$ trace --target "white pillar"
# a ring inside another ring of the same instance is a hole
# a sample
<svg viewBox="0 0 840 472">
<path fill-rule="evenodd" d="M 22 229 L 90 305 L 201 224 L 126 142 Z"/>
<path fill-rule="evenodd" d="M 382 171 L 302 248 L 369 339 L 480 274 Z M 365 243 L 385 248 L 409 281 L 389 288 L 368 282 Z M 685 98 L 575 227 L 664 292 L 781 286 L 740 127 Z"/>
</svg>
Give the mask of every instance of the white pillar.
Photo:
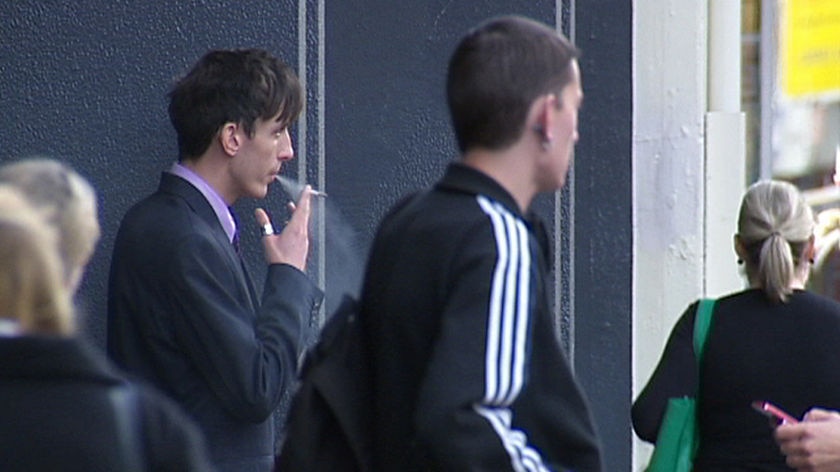
<svg viewBox="0 0 840 472">
<path fill-rule="evenodd" d="M 706 128 L 705 165 L 705 241 L 704 282 L 706 295 L 717 297 L 743 288 L 744 282 L 739 272 L 733 247 L 733 236 L 737 229 L 736 221 L 741 197 L 746 185 L 746 169 L 745 116 L 741 110 L 741 0 L 709 0 L 708 48 L 708 109 L 705 119 Z"/>
<path fill-rule="evenodd" d="M 741 104 L 741 0 L 709 0 L 708 39 L 708 112 L 740 112 Z"/>
<path fill-rule="evenodd" d="M 682 0 L 646 0 L 634 2 L 633 159 L 633 313 L 633 398 L 637 395 L 650 376 L 662 352 L 668 335 L 676 320 L 688 304 L 703 293 L 704 216 L 704 115 L 706 111 L 706 21 L 708 12 L 705 2 L 686 2 Z M 650 447 L 635 438 L 634 443 L 634 470 L 641 471 L 648 462 Z"/>
</svg>

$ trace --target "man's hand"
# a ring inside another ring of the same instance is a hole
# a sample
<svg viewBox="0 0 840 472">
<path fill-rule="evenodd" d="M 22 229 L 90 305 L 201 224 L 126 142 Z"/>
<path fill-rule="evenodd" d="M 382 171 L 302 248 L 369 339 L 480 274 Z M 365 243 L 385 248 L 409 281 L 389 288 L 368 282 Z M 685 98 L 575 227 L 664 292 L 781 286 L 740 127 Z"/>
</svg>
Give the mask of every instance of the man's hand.
<svg viewBox="0 0 840 472">
<path fill-rule="evenodd" d="M 311 206 L 312 191 L 310 185 L 305 185 L 297 204 L 289 202 L 289 208 L 292 214 L 291 218 L 281 232 L 266 235 L 262 238 L 267 262 L 271 264 L 275 263 L 292 265 L 302 271 L 305 271 L 309 247 L 309 234 L 308 230 Z M 271 223 L 267 213 L 261 208 L 256 208 L 255 213 L 256 221 L 262 228 Z"/>
<path fill-rule="evenodd" d="M 833 472 L 840 471 L 840 413 L 815 408 L 809 411 L 800 423 L 792 424 L 787 423 L 779 426 L 775 429 L 774 436 L 782 453 L 786 455 L 787 464 L 798 471 L 819 472 Z"/>
</svg>

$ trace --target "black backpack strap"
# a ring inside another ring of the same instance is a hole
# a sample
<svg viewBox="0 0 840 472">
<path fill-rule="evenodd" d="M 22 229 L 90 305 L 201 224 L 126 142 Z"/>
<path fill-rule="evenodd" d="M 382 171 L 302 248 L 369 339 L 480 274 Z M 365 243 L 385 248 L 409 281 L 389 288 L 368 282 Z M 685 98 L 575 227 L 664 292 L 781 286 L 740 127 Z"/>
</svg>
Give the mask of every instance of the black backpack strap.
<svg viewBox="0 0 840 472">
<path fill-rule="evenodd" d="M 301 373 L 301 381 L 291 403 L 286 422 L 285 438 L 275 465 L 275 471 L 340 472 L 366 472 L 371 470 L 371 453 L 370 408 L 371 402 L 370 367 L 358 303 L 353 297 L 345 296 L 336 312 L 331 316 L 323 328 L 319 342 L 308 352 Z"/>
<path fill-rule="evenodd" d="M 109 388 L 108 396 L 113 409 L 116 427 L 116 436 L 124 466 L 123 471 L 130 472 L 141 472 L 146 470 L 143 443 L 141 439 L 141 423 L 139 418 L 137 393 L 132 386 L 125 384 Z"/>
</svg>

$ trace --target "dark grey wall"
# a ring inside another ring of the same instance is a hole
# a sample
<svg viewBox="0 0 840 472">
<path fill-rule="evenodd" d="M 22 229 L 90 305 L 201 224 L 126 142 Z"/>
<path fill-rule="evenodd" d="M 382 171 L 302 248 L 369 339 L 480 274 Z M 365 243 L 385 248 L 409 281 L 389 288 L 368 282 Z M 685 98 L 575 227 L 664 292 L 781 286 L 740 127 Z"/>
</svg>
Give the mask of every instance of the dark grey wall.
<svg viewBox="0 0 840 472">
<path fill-rule="evenodd" d="M 573 233 L 574 329 L 576 371 L 590 397 L 600 427 L 607 459 L 607 471 L 631 471 L 630 413 L 632 358 L 631 350 L 632 292 L 632 79 L 632 2 L 598 0 L 578 3 L 575 15 L 576 44 L 584 51 L 580 61 L 584 84 L 585 102 L 580 118 L 580 140 L 575 152 L 574 177 Z"/>
<path fill-rule="evenodd" d="M 516 12 L 553 24 L 556 3 L 561 4 L 563 32 L 574 30 L 575 41 L 585 51 L 581 60 L 586 104 L 581 114 L 581 139 L 570 184 L 557 199 L 545 195 L 535 202 L 537 210 L 555 225 L 558 254 L 556 269 L 559 331 L 591 400 L 604 442 L 608 471 L 630 470 L 630 372 L 631 260 L 630 129 L 632 113 L 631 82 L 631 3 L 536 0 L 331 0 L 181 0 L 177 2 L 17 0 L 6 5 L 0 28 L 0 104 L 6 125 L 0 128 L 0 162 L 36 154 L 65 159 L 90 179 L 99 191 L 103 237 L 78 297 L 86 315 L 85 331 L 96 343 L 104 344 L 106 282 L 112 242 L 120 219 L 130 204 L 155 189 L 159 175 L 175 158 L 175 138 L 167 119 L 165 95 L 173 79 L 211 47 L 261 47 L 272 51 L 299 70 L 307 85 L 307 109 L 294 134 L 299 158 L 284 171 L 326 190 L 330 195 L 315 221 L 311 276 L 325 283 L 330 308 L 340 291 L 355 290 L 367 248 L 379 218 L 400 195 L 433 182 L 456 153 L 444 101 L 444 75 L 449 53 L 465 30 L 490 16 Z M 247 259 L 258 276 L 264 273 L 256 229 L 242 234 Z M 265 204 L 282 221 L 286 195 L 273 189 Z M 236 207 L 246 222 L 257 202 L 240 202 Z"/>
</svg>

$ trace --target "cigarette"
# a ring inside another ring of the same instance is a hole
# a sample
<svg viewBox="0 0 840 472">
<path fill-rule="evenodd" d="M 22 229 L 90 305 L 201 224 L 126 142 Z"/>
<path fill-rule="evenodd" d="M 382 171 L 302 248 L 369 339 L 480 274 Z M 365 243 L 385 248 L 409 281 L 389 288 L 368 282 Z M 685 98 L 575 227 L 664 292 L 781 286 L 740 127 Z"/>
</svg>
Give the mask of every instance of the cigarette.
<svg viewBox="0 0 840 472">
<path fill-rule="evenodd" d="M 313 189 L 310 190 L 311 195 L 317 197 L 325 198 L 328 196 L 327 193 Z M 292 184 L 287 184 L 282 177 L 276 174 L 275 180 L 283 185 L 288 191 L 289 187 L 292 187 Z"/>
</svg>

